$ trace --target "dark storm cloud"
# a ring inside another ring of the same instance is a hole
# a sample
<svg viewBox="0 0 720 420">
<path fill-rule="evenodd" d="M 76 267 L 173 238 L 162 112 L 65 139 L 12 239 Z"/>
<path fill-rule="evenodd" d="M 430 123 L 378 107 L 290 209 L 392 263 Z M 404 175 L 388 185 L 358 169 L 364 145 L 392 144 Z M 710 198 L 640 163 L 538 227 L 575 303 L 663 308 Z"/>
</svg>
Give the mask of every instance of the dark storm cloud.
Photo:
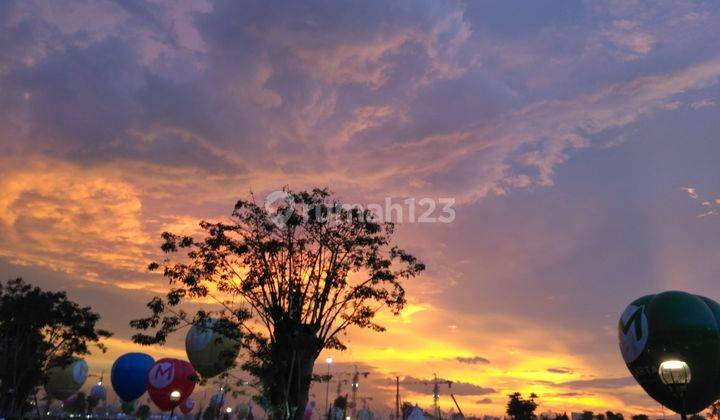
<svg viewBox="0 0 720 420">
<path fill-rule="evenodd" d="M 474 365 L 479 364 L 488 364 L 491 362 L 487 359 L 479 356 L 475 356 L 471 357 L 457 357 L 454 359 L 460 363 Z"/>
<path fill-rule="evenodd" d="M 548 367 L 547 372 L 561 374 L 570 374 L 574 373 L 574 369 L 563 367 L 557 367 L 555 368 L 549 368 Z"/>
<path fill-rule="evenodd" d="M 227 174 L 270 173 L 279 178 L 299 174 L 309 181 L 322 171 L 335 171 L 334 181 L 344 185 L 377 173 L 367 184 L 381 184 L 398 193 L 416 190 L 456 195 L 470 201 L 509 189 L 551 184 L 555 166 L 565 161 L 569 150 L 585 147 L 588 135 L 638 118 L 634 110 L 655 108 L 675 93 L 633 95 L 648 102 L 628 104 L 628 111 L 610 115 L 603 95 L 549 104 L 547 112 L 533 106 L 531 65 L 547 54 L 572 57 L 589 48 L 615 48 L 635 58 L 651 54 L 658 33 L 639 23 L 624 21 L 614 23 L 618 36 L 598 21 L 581 30 L 575 23 L 598 11 L 563 4 L 550 7 L 513 8 L 497 3 L 482 5 L 434 2 L 411 3 L 309 4 L 219 1 L 207 4 L 120 2 L 78 8 L 77 13 L 30 2 L 5 7 L 11 12 L 4 35 L 8 44 L 32 46 L 21 57 L 9 57 L 0 76 L 0 102 L 6 110 L 3 125 L 19 128 L 8 137 L 25 140 L 14 148 L 93 163 L 132 160 Z M 551 42 L 532 53 L 516 48 L 528 36 L 552 37 L 561 28 L 586 35 L 596 30 L 600 39 L 556 50 Z M 519 25 L 503 49 L 491 46 L 487 37 L 507 37 L 501 30 Z M 106 24 L 89 26 L 93 18 Z"/>
<path fill-rule="evenodd" d="M 493 394 L 497 392 L 495 389 L 461 381 L 450 381 L 451 383 L 448 387 L 448 380 L 440 378 L 437 379 L 438 384 L 442 390 L 449 389 L 454 395 L 482 395 Z M 421 379 L 410 376 L 406 376 L 399 382 L 403 387 L 416 392 L 426 392 L 431 391 L 435 383 L 435 379 Z"/>
<path fill-rule="evenodd" d="M 37 123 L 32 128 L 29 147 L 41 146 L 68 153 L 76 152 L 80 149 L 90 152 L 111 142 L 131 128 L 143 114 L 136 101 L 137 92 L 145 87 L 145 72 L 137 62 L 137 52 L 120 39 L 107 39 L 86 47 L 67 46 L 61 51 L 51 51 L 41 62 L 30 68 L 21 68 L 9 73 L 3 82 L 4 86 L 12 86 L 13 90 L 29 94 L 34 103 L 28 110 L 31 120 Z M 21 107 L 22 103 L 15 105 Z"/>
<path fill-rule="evenodd" d="M 232 143 L 234 152 L 246 152 L 252 118 L 243 119 L 242 105 L 229 110 L 227 91 L 211 78 L 193 78 L 193 54 L 168 57 L 163 48 L 174 48 L 174 41 L 160 36 L 159 45 L 141 37 L 157 11 L 142 13 L 147 8 L 125 4 L 133 9 L 127 21 L 131 23 L 127 35 L 121 32 L 90 36 L 81 32 L 67 34 L 34 16 L 19 15 L 9 34 L 15 44 L 41 42 L 44 48 L 28 60 L 5 60 L 0 75 L 0 101 L 9 112 L 3 115 L 7 125 L 26 124 L 22 148 L 24 152 L 38 151 L 72 160 L 77 159 L 88 162 L 104 162 L 120 159 L 146 160 L 172 166 L 195 166 L 211 171 L 238 170 L 213 144 Z M 43 31 L 19 31 L 23 26 L 49 28 Z M 172 61 L 175 68 L 163 68 L 160 64 Z M 148 62 L 147 54 L 158 56 Z M 177 78 L 189 71 L 190 76 Z"/>
<path fill-rule="evenodd" d="M 591 395 L 593 394 L 589 394 L 580 392 L 560 392 L 562 393 L 544 394 L 542 395 L 544 396 L 548 396 L 564 398 L 568 398 L 581 396 L 586 395 Z"/>
</svg>

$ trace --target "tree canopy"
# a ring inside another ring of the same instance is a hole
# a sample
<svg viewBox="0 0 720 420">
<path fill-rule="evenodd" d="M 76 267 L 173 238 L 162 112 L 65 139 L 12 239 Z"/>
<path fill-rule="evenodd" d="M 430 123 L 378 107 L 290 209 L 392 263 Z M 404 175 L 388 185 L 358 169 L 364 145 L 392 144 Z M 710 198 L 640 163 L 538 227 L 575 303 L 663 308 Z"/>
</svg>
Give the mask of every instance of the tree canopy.
<svg viewBox="0 0 720 420">
<path fill-rule="evenodd" d="M 536 401 L 537 395 L 533 393 L 530 394 L 528 399 L 523 398 L 521 393 L 516 392 L 507 396 L 510 398 L 507 404 L 506 413 L 511 416 L 516 420 L 531 420 L 536 418 L 535 411 L 538 405 Z"/>
<path fill-rule="evenodd" d="M 369 210 L 344 205 L 325 189 L 296 192 L 284 189 L 284 198 L 278 205 L 258 204 L 253 198 L 237 202 L 228 222 L 201 222 L 202 238 L 164 232 L 162 250 L 169 254 L 182 251 L 186 254 L 178 259 L 149 264 L 150 270 L 161 270 L 171 285 L 168 293 L 149 302 L 150 316 L 133 321 L 130 325 L 150 333 L 140 332 L 134 336 L 135 341 L 144 344 L 164 343 L 168 334 L 190 324 L 196 324 L 212 314 L 228 319 L 243 332 L 242 340 L 250 356 L 242 366 L 258 379 L 266 408 L 294 411 L 300 418 L 306 403 L 314 362 L 323 348 L 345 349 L 339 335 L 351 326 L 384 331 L 384 327 L 375 321 L 376 312 L 384 308 L 395 314 L 401 311 L 406 302 L 402 280 L 416 276 L 425 266 L 414 257 L 391 243 L 395 225 L 378 220 Z M 178 306 L 187 299 L 211 299 L 218 309 L 200 311 L 194 315 L 188 314 Z"/>
<path fill-rule="evenodd" d="M 95 327 L 101 317 L 89 307 L 83 307 L 69 300 L 64 292 L 56 292 L 44 291 L 17 278 L 0 284 L 0 409 L 5 416 L 13 417 L 21 415 L 26 408 L 28 398 L 38 386 L 45 381 L 45 371 L 52 364 L 64 364 L 69 362 L 73 356 L 90 354 L 90 346 L 94 345 L 104 352 L 105 348 L 100 340 L 112 336 L 109 332 Z"/>
<path fill-rule="evenodd" d="M 624 417 L 622 413 L 618 412 L 617 413 L 610 411 L 606 411 L 606 416 L 607 420 L 624 420 Z"/>
</svg>

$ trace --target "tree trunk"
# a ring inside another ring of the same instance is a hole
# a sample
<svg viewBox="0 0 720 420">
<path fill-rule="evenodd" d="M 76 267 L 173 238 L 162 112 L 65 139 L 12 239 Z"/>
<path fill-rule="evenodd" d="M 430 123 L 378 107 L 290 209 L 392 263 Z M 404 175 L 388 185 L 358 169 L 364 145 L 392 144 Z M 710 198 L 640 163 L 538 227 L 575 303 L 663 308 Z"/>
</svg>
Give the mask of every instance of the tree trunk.
<svg viewBox="0 0 720 420">
<path fill-rule="evenodd" d="M 310 386 L 311 386 L 313 368 L 314 364 L 315 358 L 311 360 L 306 360 L 302 363 L 298 365 L 298 370 L 300 382 L 298 391 L 296 396 L 297 406 L 298 408 L 294 415 L 295 420 L 302 420 L 304 417 L 305 410 L 308 403 Z"/>
<path fill-rule="evenodd" d="M 285 420 L 289 419 L 302 420 L 308 400 L 314 363 L 321 349 L 321 345 L 312 327 L 305 325 L 293 325 L 289 322 L 275 325 L 275 334 L 276 342 L 270 348 L 271 373 L 266 379 L 265 387 L 274 412 L 270 413 L 270 417 L 276 420 Z"/>
<path fill-rule="evenodd" d="M 0 396 L 0 417 L 11 419 L 22 418 L 26 407 L 26 402 L 32 391 L 24 384 L 18 385 L 20 386 L 1 387 L 0 392 L 3 396 Z"/>
<path fill-rule="evenodd" d="M 1 403 L 2 408 L 0 408 L 0 416 L 1 416 L 7 419 L 15 419 L 22 418 L 23 409 L 24 403 L 18 399 L 13 396 L 4 397 Z"/>
</svg>

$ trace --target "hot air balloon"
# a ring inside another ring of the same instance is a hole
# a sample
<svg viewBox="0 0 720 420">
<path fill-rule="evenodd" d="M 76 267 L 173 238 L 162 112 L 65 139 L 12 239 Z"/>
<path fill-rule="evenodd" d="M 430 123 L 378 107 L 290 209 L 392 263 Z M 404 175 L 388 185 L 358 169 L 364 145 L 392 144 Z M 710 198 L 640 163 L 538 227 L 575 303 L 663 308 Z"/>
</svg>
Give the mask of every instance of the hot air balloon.
<svg viewBox="0 0 720 420">
<path fill-rule="evenodd" d="M 240 347 L 239 339 L 240 335 L 236 326 L 227 320 L 221 319 L 206 319 L 190 328 L 186 337 L 186 352 L 189 360 L 198 373 L 207 378 L 214 377 L 229 368 L 237 357 Z"/>
<path fill-rule="evenodd" d="M 357 419 L 360 420 L 373 420 L 374 418 L 374 413 L 368 409 L 366 408 L 362 408 L 364 409 L 359 410 L 357 415 Z"/>
<path fill-rule="evenodd" d="M 121 356 L 114 362 L 111 372 L 111 380 L 112 386 L 118 396 L 124 401 L 132 401 L 137 399 L 143 395 L 147 389 L 147 383 L 148 373 L 154 362 L 152 357 L 143 353 L 128 353 Z"/>
<path fill-rule="evenodd" d="M 630 372 L 646 392 L 658 402 L 681 414 L 700 412 L 720 397 L 720 305 L 709 298 L 678 291 L 669 291 L 654 295 L 644 296 L 632 302 L 621 315 L 618 332 L 622 356 Z M 670 380 L 659 370 L 662 363 L 665 367 L 675 365 L 686 368 L 685 375 L 669 379 L 683 380 L 683 384 Z"/>
<path fill-rule="evenodd" d="M 90 391 L 89 395 L 99 401 L 104 401 L 106 397 L 106 392 L 105 388 L 102 384 L 102 382 L 99 382 L 91 388 Z"/>
<path fill-rule="evenodd" d="M 55 366 L 50 368 L 47 372 L 48 380 L 44 387 L 47 394 L 57 399 L 63 400 L 69 397 L 79 390 L 86 381 L 88 373 L 88 365 L 83 359 L 75 359 L 69 364 L 62 366 Z"/>
<path fill-rule="evenodd" d="M 180 410 L 183 414 L 189 414 L 193 409 L 195 404 L 193 400 L 194 399 L 188 398 L 179 406 Z"/>
<path fill-rule="evenodd" d="M 195 386 L 195 379 L 196 373 L 192 366 L 189 362 L 177 359 L 167 358 L 163 358 L 155 362 L 152 366 L 148 374 L 147 390 L 150 397 L 157 407 L 164 411 L 169 411 L 181 404 L 192 394 Z M 175 390 L 180 394 L 177 401 L 171 401 L 171 395 Z"/>
<path fill-rule="evenodd" d="M 312 401 L 306 405 L 305 412 L 303 418 L 305 420 L 310 420 L 313 418 L 313 414 L 315 406 L 316 406 L 316 402 L 314 400 Z"/>
<path fill-rule="evenodd" d="M 223 405 L 225 401 L 225 394 L 221 391 L 211 396 L 210 401 L 210 405 L 216 408 L 217 409 Z"/>
<path fill-rule="evenodd" d="M 76 393 L 74 394 L 73 394 L 62 401 L 63 406 L 70 406 L 75 403 L 75 402 L 77 399 L 77 393 Z"/>
<path fill-rule="evenodd" d="M 415 406 L 408 409 L 407 415 L 407 419 L 410 420 L 420 420 L 425 418 L 425 417 L 422 411 L 417 404 Z"/>
</svg>

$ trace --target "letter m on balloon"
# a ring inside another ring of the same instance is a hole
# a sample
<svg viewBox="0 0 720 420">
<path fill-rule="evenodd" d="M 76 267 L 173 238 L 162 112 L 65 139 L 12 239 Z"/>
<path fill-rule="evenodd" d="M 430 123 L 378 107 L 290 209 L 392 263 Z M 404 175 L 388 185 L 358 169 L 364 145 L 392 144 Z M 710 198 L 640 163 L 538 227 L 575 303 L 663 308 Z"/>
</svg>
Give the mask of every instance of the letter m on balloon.
<svg viewBox="0 0 720 420">
<path fill-rule="evenodd" d="M 625 335 L 627 335 L 631 327 L 635 327 L 635 338 L 638 340 L 642 339 L 643 335 L 642 325 L 641 320 L 641 316 L 643 315 L 644 307 L 641 306 L 636 308 L 628 320 L 623 324 L 623 319 L 620 320 L 622 332 Z"/>
<path fill-rule="evenodd" d="M 648 336 L 648 324 L 644 305 L 637 305 L 631 304 L 625 310 L 622 315 L 618 326 L 621 352 L 626 363 L 630 363 L 639 357 L 643 351 L 647 342 Z"/>
</svg>

